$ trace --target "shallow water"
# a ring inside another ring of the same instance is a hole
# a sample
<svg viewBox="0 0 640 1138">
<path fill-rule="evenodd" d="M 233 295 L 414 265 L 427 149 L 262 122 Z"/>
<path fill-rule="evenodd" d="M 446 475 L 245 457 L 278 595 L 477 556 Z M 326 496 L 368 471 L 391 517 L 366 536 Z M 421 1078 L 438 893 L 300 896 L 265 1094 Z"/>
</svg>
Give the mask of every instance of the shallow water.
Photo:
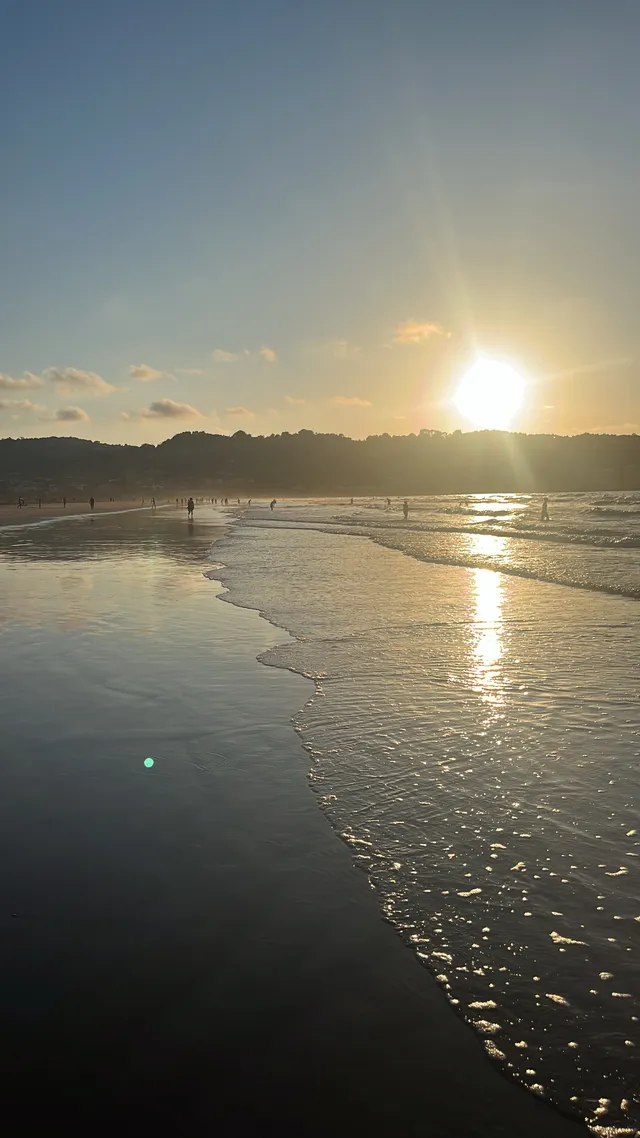
<svg viewBox="0 0 640 1138">
<path fill-rule="evenodd" d="M 284 503 L 270 517 L 260 507 L 244 514 L 244 524 L 217 547 L 232 602 L 257 608 L 299 639 L 267 653 L 264 661 L 314 678 L 317 691 L 295 721 L 313 760 L 311 776 L 322 805 L 376 888 L 385 914 L 437 976 L 452 1003 L 483 1037 L 488 1053 L 529 1089 L 586 1118 L 597 1134 L 634 1134 L 640 1125 L 637 1072 L 640 989 L 634 958 L 640 943 L 639 843 L 636 799 L 640 778 L 640 743 L 638 705 L 640 611 L 635 600 L 640 554 L 627 540 L 637 520 L 610 521 L 619 541 L 603 545 L 589 527 L 590 511 L 605 507 L 570 497 L 549 504 L 558 528 L 580 509 L 581 543 L 523 536 L 522 515 L 535 510 L 530 500 L 483 500 L 480 513 L 509 509 L 489 533 L 433 529 L 433 516 L 449 507 L 441 500 L 426 504 L 408 527 L 378 504 Z M 549 583 L 549 576 L 580 588 Z"/>
</svg>

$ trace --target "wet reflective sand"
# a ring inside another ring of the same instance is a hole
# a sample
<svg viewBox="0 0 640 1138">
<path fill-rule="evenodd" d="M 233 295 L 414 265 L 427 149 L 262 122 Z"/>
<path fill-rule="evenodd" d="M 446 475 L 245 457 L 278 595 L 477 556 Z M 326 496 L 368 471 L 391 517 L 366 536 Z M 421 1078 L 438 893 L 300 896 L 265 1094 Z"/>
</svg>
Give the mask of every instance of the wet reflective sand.
<svg viewBox="0 0 640 1138">
<path fill-rule="evenodd" d="M 0 770 L 0 949 L 6 1118 L 18 1119 L 16 1132 L 196 1134 L 221 1132 L 327 1134 L 344 1122 L 347 1132 L 453 1135 L 571 1135 L 579 1130 L 503 1079 L 485 1058 L 474 1035 L 451 1013 L 440 991 L 380 916 L 377 901 L 307 790 L 307 761 L 288 720 L 313 690 L 308 680 L 257 664 L 256 655 L 290 640 L 254 614 L 220 604 L 208 572 L 219 516 L 202 510 L 192 528 L 172 512 L 55 525 L 0 536 L 2 764 Z"/>
</svg>

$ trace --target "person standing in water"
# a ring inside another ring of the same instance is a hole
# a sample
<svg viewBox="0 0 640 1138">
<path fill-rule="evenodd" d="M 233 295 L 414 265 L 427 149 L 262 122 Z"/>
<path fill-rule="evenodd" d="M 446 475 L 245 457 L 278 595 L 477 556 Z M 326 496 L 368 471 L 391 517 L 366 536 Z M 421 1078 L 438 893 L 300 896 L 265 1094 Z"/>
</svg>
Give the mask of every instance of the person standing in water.
<svg viewBox="0 0 640 1138">
<path fill-rule="evenodd" d="M 194 509 L 194 501 L 192 497 L 189 497 L 187 504 L 188 519 L 193 519 Z"/>
<path fill-rule="evenodd" d="M 542 506 L 541 517 L 541 521 L 545 522 L 549 522 L 548 499 L 545 495 Z"/>
<path fill-rule="evenodd" d="M 270 510 L 273 511 L 276 504 L 277 504 L 276 499 L 273 499 L 270 504 Z"/>
<path fill-rule="evenodd" d="M 67 501 L 66 497 L 63 497 L 62 501 L 63 505 L 63 508 L 67 509 L 66 508 Z"/>
<path fill-rule="evenodd" d="M 405 499 L 403 503 L 403 515 L 405 522 L 408 518 L 409 510 L 409 507 L 408 500 Z"/>
<path fill-rule="evenodd" d="M 93 496 L 89 499 L 90 508 L 92 512 L 94 510 L 95 500 Z"/>
</svg>

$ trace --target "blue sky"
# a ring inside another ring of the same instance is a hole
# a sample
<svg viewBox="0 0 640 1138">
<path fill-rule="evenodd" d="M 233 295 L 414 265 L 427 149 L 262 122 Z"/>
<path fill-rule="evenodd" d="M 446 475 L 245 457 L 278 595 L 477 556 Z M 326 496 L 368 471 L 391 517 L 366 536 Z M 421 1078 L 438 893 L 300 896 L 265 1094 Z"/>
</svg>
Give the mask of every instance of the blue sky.
<svg viewBox="0 0 640 1138">
<path fill-rule="evenodd" d="M 541 0 L 528 6 L 505 0 L 288 2 L 171 0 L 113 0 L 103 3 L 4 0 L 1 45 L 0 149 L 3 169 L 0 232 L 0 435 L 73 434 L 113 441 L 157 441 L 183 429 L 274 431 L 307 427 L 355 435 L 466 426 L 450 401 L 455 385 L 477 350 L 511 361 L 530 381 L 518 427 L 532 431 L 640 430 L 638 295 L 640 268 L 638 108 L 640 104 L 640 7 L 635 0 Z"/>
</svg>

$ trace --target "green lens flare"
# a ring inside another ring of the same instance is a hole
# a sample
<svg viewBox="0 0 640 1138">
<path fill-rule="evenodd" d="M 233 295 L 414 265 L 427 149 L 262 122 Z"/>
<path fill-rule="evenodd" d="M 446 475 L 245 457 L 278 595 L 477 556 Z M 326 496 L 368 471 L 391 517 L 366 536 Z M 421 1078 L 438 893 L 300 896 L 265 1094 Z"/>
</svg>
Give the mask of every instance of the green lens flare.
<svg viewBox="0 0 640 1138">
<path fill-rule="evenodd" d="M 154 765 L 154 759 L 150 757 L 146 757 L 144 761 L 144 766 L 147 768 L 152 768 Z"/>
</svg>

